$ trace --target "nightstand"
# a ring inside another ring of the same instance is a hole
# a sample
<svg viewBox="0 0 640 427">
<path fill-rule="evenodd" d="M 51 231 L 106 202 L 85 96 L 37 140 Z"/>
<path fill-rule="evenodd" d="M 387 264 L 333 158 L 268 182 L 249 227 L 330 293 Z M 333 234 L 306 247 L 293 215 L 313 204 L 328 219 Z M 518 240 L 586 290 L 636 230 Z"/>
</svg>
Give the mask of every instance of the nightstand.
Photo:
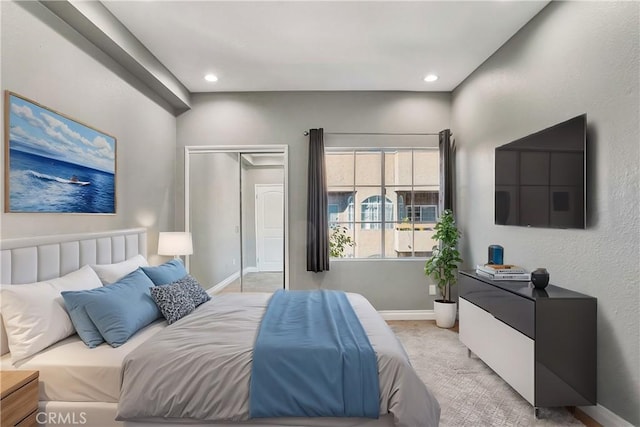
<svg viewBox="0 0 640 427">
<path fill-rule="evenodd" d="M 12 427 L 16 426 L 25 427 L 37 426 L 36 417 L 38 406 L 38 383 L 39 371 L 0 371 L 0 407 L 2 408 L 0 420 L 1 427 Z"/>
</svg>

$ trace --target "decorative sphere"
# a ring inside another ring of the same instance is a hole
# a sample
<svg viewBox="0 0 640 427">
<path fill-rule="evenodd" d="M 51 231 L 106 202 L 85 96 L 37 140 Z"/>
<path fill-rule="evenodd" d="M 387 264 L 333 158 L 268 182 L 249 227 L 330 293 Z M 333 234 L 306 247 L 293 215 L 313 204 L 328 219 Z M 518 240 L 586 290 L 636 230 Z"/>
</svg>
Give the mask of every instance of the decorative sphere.
<svg viewBox="0 0 640 427">
<path fill-rule="evenodd" d="M 533 283 L 534 287 L 540 289 L 544 289 L 548 285 L 549 281 L 549 275 L 548 271 L 544 268 L 538 268 L 531 273 L 531 282 Z"/>
</svg>

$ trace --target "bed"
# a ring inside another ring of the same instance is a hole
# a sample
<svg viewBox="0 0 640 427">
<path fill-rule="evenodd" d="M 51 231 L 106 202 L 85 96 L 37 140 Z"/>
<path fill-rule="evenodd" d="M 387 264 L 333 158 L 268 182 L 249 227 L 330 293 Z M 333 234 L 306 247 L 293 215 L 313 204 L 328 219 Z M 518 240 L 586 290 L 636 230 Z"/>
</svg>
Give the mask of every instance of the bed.
<svg viewBox="0 0 640 427">
<path fill-rule="evenodd" d="M 87 420 L 87 425 L 136 427 L 171 424 L 234 426 L 240 425 L 263 426 L 360 426 L 364 427 L 437 425 L 440 409 L 436 400 L 417 378 L 400 344 L 380 317 L 364 298 L 350 293 L 349 298 L 378 356 L 378 366 L 381 373 L 380 418 L 340 417 L 264 418 L 225 423 L 192 419 L 165 418 L 142 415 L 116 422 L 123 383 L 127 386 L 124 361 L 144 351 L 146 347 L 170 328 L 165 320 L 158 320 L 140 330 L 122 346 L 114 348 L 104 344 L 92 349 L 86 347 L 77 335 L 72 335 L 14 364 L 9 353 L 4 324 L 0 324 L 0 365 L 3 369 L 36 369 L 40 371 L 40 411 L 50 414 L 65 414 L 69 425 L 77 425 L 78 420 Z M 5 240 L 1 242 L 0 260 L 1 264 L 0 278 L 3 285 L 17 285 L 58 278 L 87 265 L 120 263 L 137 255 L 147 256 L 146 230 L 142 228 L 97 233 L 89 233 Z M 225 295 L 216 297 L 196 310 L 193 317 L 210 318 L 214 329 L 229 321 L 228 315 L 239 311 L 228 309 L 246 304 L 253 311 L 251 316 L 259 318 L 269 299 L 268 295 Z M 395 371 L 394 377 L 404 377 L 405 386 L 398 388 L 397 378 L 383 379 L 383 369 L 390 361 L 386 357 L 398 358 L 402 371 Z M 59 417 L 42 416 L 38 421 L 53 420 L 49 425 L 64 425 Z M 222 329 L 218 329 L 217 340 L 233 339 L 233 334 L 226 337 Z M 235 344 L 243 346 L 251 345 L 246 335 Z M 240 412 L 246 410 L 246 402 L 235 401 Z M 407 403 L 416 398 L 420 400 L 422 408 L 417 410 L 416 402 Z M 128 398 L 120 406 L 120 413 L 132 399 Z M 257 329 L 257 321 L 252 325 L 247 323 L 242 327 Z"/>
</svg>

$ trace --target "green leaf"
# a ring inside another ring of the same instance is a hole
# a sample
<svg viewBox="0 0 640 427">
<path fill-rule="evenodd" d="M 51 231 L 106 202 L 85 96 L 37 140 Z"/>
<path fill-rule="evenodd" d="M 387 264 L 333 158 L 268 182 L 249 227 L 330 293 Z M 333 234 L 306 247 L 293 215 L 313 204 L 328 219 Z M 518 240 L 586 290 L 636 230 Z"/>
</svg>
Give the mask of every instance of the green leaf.
<svg viewBox="0 0 640 427">
<path fill-rule="evenodd" d="M 450 286 L 455 284 L 456 280 L 455 273 L 459 264 L 463 262 L 456 247 L 461 234 L 457 228 L 451 210 L 445 210 L 440 217 L 434 228 L 435 232 L 432 238 L 440 244 L 433 247 L 432 256 L 426 261 L 424 270 L 425 274 L 434 280 L 439 289 L 443 299 L 448 300 L 448 291 Z"/>
</svg>

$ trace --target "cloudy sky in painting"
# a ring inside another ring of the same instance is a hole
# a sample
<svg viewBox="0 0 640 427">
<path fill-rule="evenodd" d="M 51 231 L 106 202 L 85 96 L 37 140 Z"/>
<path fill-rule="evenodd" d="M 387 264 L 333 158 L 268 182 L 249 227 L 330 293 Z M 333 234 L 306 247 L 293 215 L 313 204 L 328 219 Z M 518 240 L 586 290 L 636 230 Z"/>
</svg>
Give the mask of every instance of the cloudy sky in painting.
<svg viewBox="0 0 640 427">
<path fill-rule="evenodd" d="M 68 119 L 48 110 L 15 96 L 10 95 L 10 148 L 42 156 L 56 159 L 111 173 L 115 173 L 115 139 L 109 136 Z"/>
</svg>

